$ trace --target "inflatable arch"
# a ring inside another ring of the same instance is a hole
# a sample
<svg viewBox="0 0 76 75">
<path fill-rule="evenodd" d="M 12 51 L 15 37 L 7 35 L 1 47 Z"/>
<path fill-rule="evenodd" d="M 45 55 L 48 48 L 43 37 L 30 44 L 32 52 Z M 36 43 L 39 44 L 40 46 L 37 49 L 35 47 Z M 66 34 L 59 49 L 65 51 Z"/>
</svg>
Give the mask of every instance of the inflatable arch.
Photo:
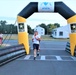
<svg viewBox="0 0 76 75">
<path fill-rule="evenodd" d="M 18 38 L 19 44 L 24 44 L 24 46 L 26 50 L 27 54 L 29 54 L 29 45 L 28 38 L 27 25 L 25 25 L 26 23 L 26 19 L 30 16 L 35 12 L 57 12 L 61 15 L 66 19 L 68 24 L 72 24 L 76 23 L 76 13 L 73 11 L 66 5 L 62 2 L 31 2 L 18 14 L 17 18 L 18 24 Z M 76 34 L 75 33 L 71 33 L 70 36 L 71 49 L 71 53 L 73 56 L 74 52 L 74 48 L 76 44 L 76 40 L 74 41 L 73 41 L 76 37 Z M 72 39 L 73 37 L 73 40 Z"/>
</svg>

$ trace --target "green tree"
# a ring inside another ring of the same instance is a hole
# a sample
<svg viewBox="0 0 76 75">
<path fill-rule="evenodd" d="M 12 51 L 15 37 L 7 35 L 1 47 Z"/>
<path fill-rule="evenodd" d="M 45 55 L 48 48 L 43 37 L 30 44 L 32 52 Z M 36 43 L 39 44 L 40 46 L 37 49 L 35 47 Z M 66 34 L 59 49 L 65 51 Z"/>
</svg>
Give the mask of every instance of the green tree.
<svg viewBox="0 0 76 75">
<path fill-rule="evenodd" d="M 18 34 L 17 27 L 18 26 L 14 26 L 14 34 Z"/>
<path fill-rule="evenodd" d="M 13 24 L 5 24 L 8 23 L 4 20 L 5 21 L 1 20 L 0 23 L 0 32 L 7 34 L 12 34 L 10 33 L 15 34 L 19 33 L 17 31 L 17 26 L 16 26 Z"/>
<path fill-rule="evenodd" d="M 17 26 L 16 26 L 13 24 L 9 24 L 9 29 L 10 27 L 9 32 L 12 34 L 17 34 L 18 33 L 17 30 Z"/>
<path fill-rule="evenodd" d="M 52 24 L 48 24 L 47 27 L 47 34 L 51 34 L 52 30 L 55 28 L 57 28 L 57 25 Z"/>
<path fill-rule="evenodd" d="M 56 27 L 60 27 L 60 24 L 59 23 L 55 23 L 54 24 Z"/>
<path fill-rule="evenodd" d="M 31 25 L 27 25 L 28 32 L 29 34 L 33 34 L 33 31 L 31 27 L 29 26 Z"/>
<path fill-rule="evenodd" d="M 4 20 L 3 22 L 1 19 L 0 23 L 1 27 L 1 32 L 4 33 L 4 28 L 7 22 Z"/>
<path fill-rule="evenodd" d="M 2 29 L 0 25 L 0 32 L 2 32 Z"/>
<path fill-rule="evenodd" d="M 6 25 L 7 22 L 4 20 L 3 22 L 1 19 L 0 24 L 1 25 Z"/>
</svg>

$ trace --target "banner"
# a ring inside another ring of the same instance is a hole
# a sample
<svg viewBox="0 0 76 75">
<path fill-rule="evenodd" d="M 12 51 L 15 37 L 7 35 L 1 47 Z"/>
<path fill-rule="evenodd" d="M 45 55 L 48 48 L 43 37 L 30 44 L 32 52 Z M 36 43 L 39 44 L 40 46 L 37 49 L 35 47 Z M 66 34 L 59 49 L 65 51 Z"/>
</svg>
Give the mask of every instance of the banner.
<svg viewBox="0 0 76 75">
<path fill-rule="evenodd" d="M 39 2 L 38 5 L 38 11 L 41 12 L 53 12 L 54 10 L 54 2 Z"/>
</svg>

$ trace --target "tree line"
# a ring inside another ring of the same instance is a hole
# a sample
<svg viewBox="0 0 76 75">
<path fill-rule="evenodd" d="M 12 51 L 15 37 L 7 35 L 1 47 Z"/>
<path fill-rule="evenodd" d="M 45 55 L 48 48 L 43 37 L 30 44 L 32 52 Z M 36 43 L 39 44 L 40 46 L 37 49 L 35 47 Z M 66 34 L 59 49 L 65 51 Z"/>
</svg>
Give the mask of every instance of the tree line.
<svg viewBox="0 0 76 75">
<path fill-rule="evenodd" d="M 18 33 L 17 26 L 13 24 L 7 24 L 7 21 L 2 21 L 1 19 L 0 24 L 0 32 L 2 32 L 4 34 L 17 34 Z M 52 30 L 55 28 L 61 27 L 59 26 L 61 25 L 57 23 L 51 24 L 51 23 L 47 25 L 43 23 L 40 24 L 36 26 L 38 26 L 43 27 L 45 30 L 45 34 L 51 34 Z M 30 25 L 27 25 L 28 31 L 29 34 L 33 34 L 34 33 L 34 29 L 32 29 Z"/>
<path fill-rule="evenodd" d="M 45 34 L 49 34 L 47 35 L 51 34 L 52 30 L 55 28 L 61 27 L 60 26 L 60 24 L 58 23 L 51 24 L 51 23 L 47 25 L 43 23 L 36 26 L 38 26 L 43 27 L 45 30 Z M 29 24 L 28 26 L 28 30 L 29 34 L 32 34 L 34 31 L 35 30 L 31 28 Z"/>
<path fill-rule="evenodd" d="M 17 30 L 17 26 L 16 26 L 13 24 L 7 24 L 7 22 L 6 21 L 2 21 L 1 19 L 0 24 L 0 32 L 4 34 L 17 34 L 18 33 Z"/>
</svg>

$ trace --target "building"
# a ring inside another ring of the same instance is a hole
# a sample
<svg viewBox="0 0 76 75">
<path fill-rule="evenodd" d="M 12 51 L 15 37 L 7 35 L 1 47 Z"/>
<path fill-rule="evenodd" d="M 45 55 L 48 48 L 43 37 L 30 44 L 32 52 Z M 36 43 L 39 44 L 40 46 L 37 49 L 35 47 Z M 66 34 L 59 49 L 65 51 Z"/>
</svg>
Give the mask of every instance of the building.
<svg viewBox="0 0 76 75">
<path fill-rule="evenodd" d="M 52 31 L 52 35 L 51 36 L 55 38 L 69 38 L 69 33 L 70 35 L 71 31 L 70 25 L 65 25 L 67 26 L 62 26 L 58 28 L 53 29 Z"/>
<path fill-rule="evenodd" d="M 34 29 L 34 31 L 39 31 L 37 32 L 41 35 L 45 35 L 45 29 L 39 26 L 36 26 Z"/>
</svg>

